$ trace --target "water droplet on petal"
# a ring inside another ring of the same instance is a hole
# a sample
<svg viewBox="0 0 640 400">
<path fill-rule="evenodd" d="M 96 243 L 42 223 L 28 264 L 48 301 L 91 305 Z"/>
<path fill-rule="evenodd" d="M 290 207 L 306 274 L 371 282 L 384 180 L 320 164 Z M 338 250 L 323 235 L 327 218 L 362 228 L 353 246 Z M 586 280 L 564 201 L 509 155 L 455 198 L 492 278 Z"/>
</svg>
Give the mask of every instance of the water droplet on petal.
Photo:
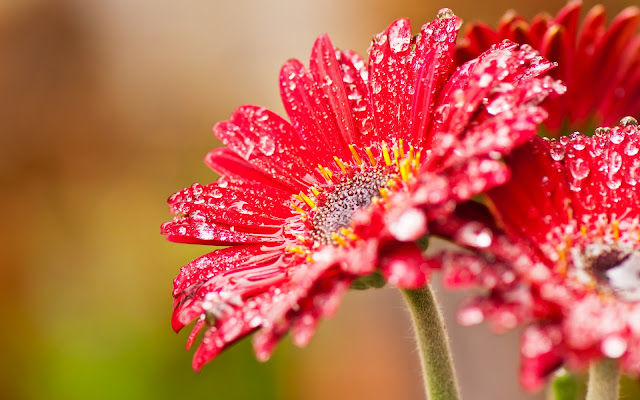
<svg viewBox="0 0 640 400">
<path fill-rule="evenodd" d="M 451 18 L 455 16 L 455 15 L 451 9 L 447 8 L 443 8 L 439 10 L 437 14 L 437 18 L 443 19 L 446 18 Z"/>
<path fill-rule="evenodd" d="M 569 168 L 571 173 L 574 178 L 580 180 L 584 179 L 588 176 L 590 169 L 588 162 L 580 158 L 577 158 L 569 164 Z"/>
<path fill-rule="evenodd" d="M 624 140 L 625 136 L 623 132 L 619 130 L 615 130 L 611 132 L 609 139 L 611 142 L 615 144 L 619 144 Z"/>
<path fill-rule="evenodd" d="M 550 155 L 554 161 L 560 161 L 564 158 L 565 154 L 565 147 L 560 143 L 554 142 L 551 147 L 550 150 Z"/>
<path fill-rule="evenodd" d="M 609 155 L 609 165 L 608 163 L 609 170 L 609 174 L 611 175 L 619 171 L 622 166 L 622 159 L 621 155 L 617 152 L 615 151 L 611 151 Z"/>
<path fill-rule="evenodd" d="M 259 140 L 259 142 L 258 146 L 260 150 L 264 155 L 269 156 L 273 155 L 275 151 L 275 143 L 271 137 L 267 136 L 262 136 Z"/>
<path fill-rule="evenodd" d="M 620 121 L 620 125 L 624 126 L 637 125 L 638 125 L 638 121 L 634 118 L 630 116 L 629 116 L 622 118 Z"/>
<path fill-rule="evenodd" d="M 380 93 L 381 89 L 381 85 L 378 81 L 374 81 L 373 83 L 372 81 L 372 92 L 375 94 Z"/>
</svg>

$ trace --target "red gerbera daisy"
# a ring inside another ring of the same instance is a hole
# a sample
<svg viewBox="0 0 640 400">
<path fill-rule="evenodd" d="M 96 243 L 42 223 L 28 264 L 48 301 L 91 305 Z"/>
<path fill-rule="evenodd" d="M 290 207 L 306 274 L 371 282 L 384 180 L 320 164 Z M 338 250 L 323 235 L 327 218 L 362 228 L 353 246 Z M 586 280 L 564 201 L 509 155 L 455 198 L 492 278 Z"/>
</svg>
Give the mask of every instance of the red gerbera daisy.
<svg viewBox="0 0 640 400">
<path fill-rule="evenodd" d="M 279 338 L 291 329 L 295 343 L 302 345 L 309 340 L 320 317 L 333 314 L 340 296 L 358 278 L 379 272 L 394 286 L 414 288 L 424 285 L 429 275 L 415 241 L 424 233 L 426 219 L 447 213 L 458 202 L 507 180 L 509 171 L 498 160 L 504 152 L 535 135 L 536 126 L 547 115 L 537 104 L 553 91 L 562 91 L 563 87 L 550 78 L 535 78 L 553 66 L 528 47 L 504 42 L 453 72 L 453 52 L 460 20 L 444 9 L 438 19 L 424 26 L 418 36 L 412 38 L 409 20 L 398 20 L 373 39 L 368 65 L 354 52 L 336 50 L 325 35 L 315 41 L 308 71 L 297 59 L 285 63 L 280 74 L 281 94 L 290 122 L 263 108 L 248 105 L 238 108 L 227 121 L 216 124 L 213 132 L 228 147 L 211 150 L 204 162 L 223 176 L 207 186 L 195 184 L 170 197 L 171 212 L 181 215 L 161 226 L 170 241 L 233 246 L 207 254 L 184 267 L 175 281 L 173 324 L 175 331 L 197 319 L 188 343 L 190 347 L 201 330 L 204 336 L 192 363 L 196 371 L 232 342 L 262 327 L 253 344 L 258 358 L 267 359 Z"/>
<path fill-rule="evenodd" d="M 617 359 L 622 370 L 636 375 L 640 374 L 640 197 L 637 192 L 640 176 L 640 130 L 635 119 L 627 117 L 615 128 L 599 128 L 593 138 L 577 134 L 556 141 L 536 138 L 506 158 L 513 177 L 507 184 L 489 191 L 492 208 L 504 230 L 497 229 L 483 206 L 468 204 L 458 210 L 455 223 L 433 227 L 475 250 L 476 254 L 442 253 L 438 261 L 444 264 L 445 281 L 448 286 L 482 285 L 490 289 L 489 295 L 478 298 L 463 308 L 459 316 L 460 322 L 469 325 L 488 319 L 497 330 L 510 329 L 520 324 L 526 325 L 521 346 L 522 365 L 521 382 L 526 389 L 535 389 L 544 383 L 545 377 L 563 363 L 580 368 L 602 358 Z"/>
<path fill-rule="evenodd" d="M 578 22 L 582 5 L 581 1 L 571 1 L 553 17 L 543 13 L 529 21 L 513 12 L 508 12 L 501 20 L 495 30 L 483 23 L 472 24 L 467 30 L 456 52 L 456 59 L 461 63 L 475 57 L 494 44 L 506 39 L 529 44 L 547 58 L 558 63 L 558 67 L 551 71 L 551 75 L 567 84 L 567 94 L 549 102 L 546 107 L 550 115 L 544 124 L 552 137 L 588 128 L 613 125 L 622 117 L 629 115 L 640 117 L 640 34 L 637 29 L 640 22 L 640 9 L 634 6 L 621 11 L 607 27 L 605 7 L 598 5 L 589 10 L 580 26 Z"/>
</svg>

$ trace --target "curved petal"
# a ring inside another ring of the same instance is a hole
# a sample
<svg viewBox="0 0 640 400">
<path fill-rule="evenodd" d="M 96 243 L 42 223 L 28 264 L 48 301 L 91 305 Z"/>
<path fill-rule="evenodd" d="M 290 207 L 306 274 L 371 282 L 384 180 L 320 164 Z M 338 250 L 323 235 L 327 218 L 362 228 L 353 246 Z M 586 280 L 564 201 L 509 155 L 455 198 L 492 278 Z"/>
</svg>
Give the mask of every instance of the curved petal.
<svg viewBox="0 0 640 400">
<path fill-rule="evenodd" d="M 455 42 L 461 22 L 456 16 L 449 18 L 440 18 L 422 27 L 421 33 L 416 42 L 415 56 L 412 62 L 414 65 L 411 72 L 410 83 L 414 89 L 415 93 L 412 100 L 410 121 L 412 128 L 408 137 L 408 142 L 422 146 L 425 139 L 433 122 L 433 117 L 438 98 L 452 72 L 453 66 L 453 56 L 455 48 Z"/>
<path fill-rule="evenodd" d="M 409 72 L 412 54 L 411 49 L 411 27 L 408 19 L 401 19 L 394 22 L 383 32 L 374 37 L 369 52 L 369 71 L 371 103 L 373 106 L 376 130 L 382 133 L 383 137 L 391 141 L 396 141 L 398 137 L 409 131 L 410 109 L 415 88 L 411 84 Z"/>
<path fill-rule="evenodd" d="M 336 57 L 336 51 L 327 35 L 322 35 L 315 42 L 312 50 L 310 62 L 310 71 L 323 93 L 334 117 L 343 143 L 350 144 L 357 143 L 357 133 L 351 109 L 341 74 L 340 66 Z"/>
<path fill-rule="evenodd" d="M 341 76 L 347 95 L 357 131 L 357 144 L 364 146 L 368 146 L 373 142 L 377 142 L 379 138 L 379 133 L 375 128 L 374 123 L 373 110 L 369 99 L 368 74 L 367 63 L 356 53 L 348 50 L 339 53 L 338 61 L 340 65 Z"/>
<path fill-rule="evenodd" d="M 177 214 L 189 214 L 195 212 L 206 214 L 211 220 L 215 222 L 258 230 L 262 228 L 272 229 L 281 225 L 285 220 L 291 216 L 291 210 L 288 206 L 291 201 L 291 194 L 275 188 L 251 182 L 223 180 L 204 186 L 197 183 L 174 194 L 170 197 L 168 202 L 171 208 L 171 212 Z"/>
<path fill-rule="evenodd" d="M 234 111 L 230 120 L 216 124 L 213 129 L 214 133 L 225 145 L 239 156 L 262 171 L 266 171 L 271 177 L 286 185 L 301 190 L 318 183 L 317 178 L 321 176 L 316 169 L 318 160 L 311 152 L 307 150 L 294 129 L 289 123 L 274 113 L 264 108 L 249 105 L 240 107 Z"/>
<path fill-rule="evenodd" d="M 237 180 L 258 182 L 263 185 L 270 186 L 294 194 L 300 192 L 295 188 L 283 183 L 276 178 L 265 174 L 264 171 L 258 169 L 240 157 L 234 152 L 226 148 L 215 148 L 208 153 L 205 157 L 205 164 L 222 176 Z"/>
<path fill-rule="evenodd" d="M 289 60 L 282 68 L 280 74 L 280 86 L 282 101 L 293 126 L 309 150 L 314 153 L 326 165 L 333 164 L 333 155 L 344 159 L 349 156 L 349 151 L 343 141 L 339 130 L 336 124 L 336 120 L 324 94 L 318 86 L 311 75 L 298 60 Z"/>
</svg>

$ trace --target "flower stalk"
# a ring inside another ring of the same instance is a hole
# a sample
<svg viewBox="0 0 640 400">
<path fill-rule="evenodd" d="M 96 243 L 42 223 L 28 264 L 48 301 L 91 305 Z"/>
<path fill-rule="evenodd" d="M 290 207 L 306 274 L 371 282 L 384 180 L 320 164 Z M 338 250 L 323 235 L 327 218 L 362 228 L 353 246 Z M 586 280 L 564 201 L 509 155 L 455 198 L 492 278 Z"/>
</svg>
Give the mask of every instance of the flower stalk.
<svg viewBox="0 0 640 400">
<path fill-rule="evenodd" d="M 619 383 L 620 379 L 620 373 L 616 361 L 612 359 L 605 359 L 598 362 L 594 362 L 590 367 L 586 400 L 617 400 L 619 396 L 619 391 L 620 387 Z"/>
<path fill-rule="evenodd" d="M 460 396 L 448 339 L 442 315 L 430 284 L 421 289 L 413 290 L 401 290 L 410 311 L 418 345 L 424 378 L 425 390 L 429 400 L 459 400 Z"/>
</svg>

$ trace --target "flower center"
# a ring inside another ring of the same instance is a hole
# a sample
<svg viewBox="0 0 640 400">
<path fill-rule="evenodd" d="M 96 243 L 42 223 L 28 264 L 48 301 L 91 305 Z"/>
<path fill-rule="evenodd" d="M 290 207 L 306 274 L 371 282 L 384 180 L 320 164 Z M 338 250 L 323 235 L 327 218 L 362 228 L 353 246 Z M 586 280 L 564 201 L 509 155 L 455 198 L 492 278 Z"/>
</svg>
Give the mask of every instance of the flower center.
<svg viewBox="0 0 640 400">
<path fill-rule="evenodd" d="M 325 244 L 332 243 L 335 234 L 339 234 L 342 228 L 348 228 L 355 212 L 369 205 L 375 198 L 380 196 L 380 190 L 389 188 L 388 181 L 394 177 L 384 173 L 382 169 L 377 168 L 372 170 L 357 174 L 336 185 L 332 192 L 328 193 L 324 201 L 318 205 L 312 220 L 314 228 L 310 235 L 312 240 Z"/>
<path fill-rule="evenodd" d="M 610 292 L 621 300 L 630 301 L 640 301 L 640 252 L 630 248 L 625 248 L 615 245 L 591 244 L 585 250 L 585 266 L 598 283 L 598 288 L 606 292 Z"/>
</svg>

